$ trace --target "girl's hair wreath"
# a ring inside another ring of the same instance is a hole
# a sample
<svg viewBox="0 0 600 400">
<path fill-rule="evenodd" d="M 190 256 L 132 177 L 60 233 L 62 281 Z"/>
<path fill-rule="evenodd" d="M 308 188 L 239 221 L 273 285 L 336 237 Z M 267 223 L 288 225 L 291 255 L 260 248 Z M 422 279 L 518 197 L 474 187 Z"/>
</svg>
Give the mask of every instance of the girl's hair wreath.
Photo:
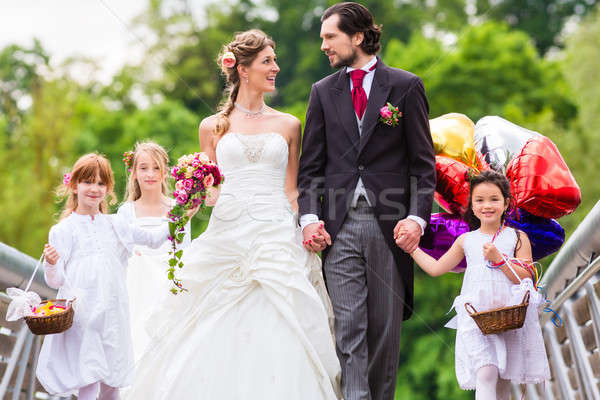
<svg viewBox="0 0 600 400">
<path fill-rule="evenodd" d="M 132 170 L 133 161 L 134 157 L 134 152 L 132 151 L 127 151 L 123 153 L 123 156 L 122 160 L 127 168 L 128 172 L 131 172 Z"/>
</svg>

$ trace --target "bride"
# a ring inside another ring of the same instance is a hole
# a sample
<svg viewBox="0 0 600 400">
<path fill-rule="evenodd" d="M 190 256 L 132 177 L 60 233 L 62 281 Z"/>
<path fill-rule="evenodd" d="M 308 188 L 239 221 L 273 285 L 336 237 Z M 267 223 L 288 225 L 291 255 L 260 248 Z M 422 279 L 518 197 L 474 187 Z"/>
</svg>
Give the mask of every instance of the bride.
<svg viewBox="0 0 600 400">
<path fill-rule="evenodd" d="M 228 83 L 228 99 L 219 113 L 203 120 L 199 129 L 200 144 L 203 151 L 220 166 L 225 178 L 206 231 L 184 250 L 184 267 L 179 273 L 188 292 L 168 298 L 157 306 L 146 327 L 153 337 L 153 342 L 139 363 L 135 384 L 127 393 L 129 399 L 208 399 L 314 400 L 339 398 L 340 368 L 331 331 L 332 309 L 323 283 L 320 258 L 303 248 L 301 235 L 296 223 L 297 172 L 301 135 L 300 122 L 294 117 L 265 106 L 262 94 L 275 91 L 275 77 L 279 71 L 274 50 L 275 43 L 261 31 L 251 30 L 236 35 L 234 41 L 225 46 L 219 61 Z"/>
</svg>

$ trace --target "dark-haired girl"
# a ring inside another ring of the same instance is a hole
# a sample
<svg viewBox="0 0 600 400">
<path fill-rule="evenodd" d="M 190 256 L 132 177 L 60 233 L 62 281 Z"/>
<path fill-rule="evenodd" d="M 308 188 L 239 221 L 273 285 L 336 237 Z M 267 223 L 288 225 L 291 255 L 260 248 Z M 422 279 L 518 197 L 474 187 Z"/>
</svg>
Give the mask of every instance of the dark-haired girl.
<svg viewBox="0 0 600 400">
<path fill-rule="evenodd" d="M 451 270 L 466 256 L 467 266 L 460 295 L 455 300 L 453 305 L 458 315 L 446 325 L 457 330 L 455 354 L 456 375 L 461 389 L 476 389 L 476 400 L 510 399 L 509 383 L 538 383 L 550 378 L 548 363 L 538 318 L 538 307 L 544 299 L 534 288 L 528 271 L 521 263 L 531 262 L 532 256 L 530 242 L 526 234 L 505 225 L 506 213 L 511 199 L 508 181 L 504 176 L 492 171 L 485 171 L 471 180 L 469 203 L 465 217 L 473 230 L 460 236 L 448 251 L 438 261 L 418 248 L 411 255 L 419 266 L 431 276 L 438 276 Z M 526 290 L 531 296 L 525 322 L 522 328 L 498 334 L 484 335 L 464 308 L 464 303 L 471 303 L 479 312 L 520 303 Z"/>
</svg>

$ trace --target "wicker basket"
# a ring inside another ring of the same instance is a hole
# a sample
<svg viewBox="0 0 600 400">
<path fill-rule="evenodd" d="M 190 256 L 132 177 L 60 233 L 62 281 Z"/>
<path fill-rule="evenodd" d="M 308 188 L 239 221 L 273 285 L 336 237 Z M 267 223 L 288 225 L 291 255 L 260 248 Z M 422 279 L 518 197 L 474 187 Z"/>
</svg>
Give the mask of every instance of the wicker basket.
<svg viewBox="0 0 600 400">
<path fill-rule="evenodd" d="M 501 333 L 510 330 L 521 328 L 524 323 L 531 292 L 527 291 L 524 296 L 521 304 L 491 310 L 483 312 L 479 312 L 473 307 L 471 303 L 466 303 L 465 308 L 469 314 L 474 320 L 484 335 Z"/>
<path fill-rule="evenodd" d="M 71 327 L 73 322 L 74 312 L 72 305 L 72 303 L 75 299 L 71 300 L 59 299 L 51 299 L 53 300 L 44 301 L 39 305 L 43 305 L 50 301 L 59 305 L 65 306 L 66 310 L 52 315 L 35 317 L 37 316 L 28 316 L 24 318 L 31 332 L 36 335 L 43 335 L 60 333 L 65 331 Z"/>
</svg>

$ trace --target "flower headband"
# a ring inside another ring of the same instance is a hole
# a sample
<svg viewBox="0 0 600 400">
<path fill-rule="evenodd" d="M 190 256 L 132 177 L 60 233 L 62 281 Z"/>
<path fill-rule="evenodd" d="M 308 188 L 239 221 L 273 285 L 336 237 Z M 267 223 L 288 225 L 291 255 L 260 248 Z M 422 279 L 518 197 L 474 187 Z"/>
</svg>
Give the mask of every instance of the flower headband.
<svg viewBox="0 0 600 400">
<path fill-rule="evenodd" d="M 127 168 L 128 172 L 130 172 L 132 171 L 132 167 L 134 155 L 134 152 L 132 151 L 127 151 L 123 153 L 123 157 L 122 161 L 123 161 Z"/>
<path fill-rule="evenodd" d="M 233 52 L 229 51 L 228 51 L 223 54 L 221 61 L 222 66 L 226 68 L 233 68 L 236 64 L 236 58 Z"/>
<path fill-rule="evenodd" d="M 71 173 L 65 173 L 63 176 L 63 185 L 66 187 L 68 187 L 71 181 L 72 175 Z"/>
</svg>

